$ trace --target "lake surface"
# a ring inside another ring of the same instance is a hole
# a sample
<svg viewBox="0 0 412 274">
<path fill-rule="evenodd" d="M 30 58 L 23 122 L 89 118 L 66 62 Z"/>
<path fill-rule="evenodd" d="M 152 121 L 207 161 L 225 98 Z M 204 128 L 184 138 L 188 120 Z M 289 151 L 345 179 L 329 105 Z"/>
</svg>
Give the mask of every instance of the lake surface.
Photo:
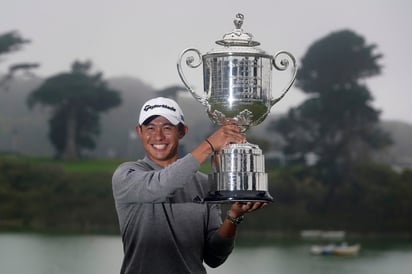
<svg viewBox="0 0 412 274">
<path fill-rule="evenodd" d="M 359 241 L 362 245 L 361 253 L 355 257 L 314 256 L 309 254 L 310 246 L 316 242 L 297 240 L 290 241 L 280 240 L 273 241 L 257 241 L 253 244 L 241 242 L 237 244 L 235 250 L 224 265 L 216 269 L 208 269 L 208 273 L 213 274 L 235 273 L 240 274 L 246 273 L 251 274 L 345 274 L 412 274 L 412 241 L 373 240 Z M 57 235 L 0 233 L 0 274 L 110 274 L 119 273 L 122 257 L 121 237 L 115 236 L 83 235 L 79 236 Z"/>
</svg>

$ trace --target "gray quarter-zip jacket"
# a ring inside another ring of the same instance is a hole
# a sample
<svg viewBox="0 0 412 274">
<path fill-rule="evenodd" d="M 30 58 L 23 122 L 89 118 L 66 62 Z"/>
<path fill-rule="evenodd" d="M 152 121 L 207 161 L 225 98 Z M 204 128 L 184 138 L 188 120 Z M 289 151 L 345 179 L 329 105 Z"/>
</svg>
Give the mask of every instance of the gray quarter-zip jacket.
<svg viewBox="0 0 412 274">
<path fill-rule="evenodd" d="M 192 201 L 197 197 L 203 197 L 209 192 L 209 186 L 206 175 L 198 171 L 200 165 L 190 153 L 184 157 L 164 168 L 151 161 L 147 156 L 143 160 L 123 163 L 115 171 L 112 180 L 113 191 L 123 244 L 124 256 L 121 273 L 165 274 L 170 273 L 182 274 L 187 273 L 206 273 L 203 262 L 212 267 L 216 267 L 222 264 L 230 254 L 234 246 L 234 238 L 223 238 L 217 232 L 222 222 L 220 206 L 213 204 L 201 204 Z"/>
</svg>

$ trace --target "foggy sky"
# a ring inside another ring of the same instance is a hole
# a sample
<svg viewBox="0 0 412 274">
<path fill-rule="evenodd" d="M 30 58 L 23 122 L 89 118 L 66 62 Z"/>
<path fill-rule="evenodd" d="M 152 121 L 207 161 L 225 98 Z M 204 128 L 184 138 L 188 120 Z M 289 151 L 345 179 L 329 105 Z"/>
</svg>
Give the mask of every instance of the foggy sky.
<svg viewBox="0 0 412 274">
<path fill-rule="evenodd" d="M 411 34 L 412 18 L 410 14 L 412 2 L 405 0 L 353 0 L 339 1 L 317 0 L 307 1 L 249 0 L 225 1 L 219 0 L 201 1 L 191 0 L 177 1 L 103 0 L 7 0 L 0 3 L 0 33 L 12 30 L 18 30 L 23 37 L 31 39 L 32 43 L 26 46 L 19 52 L 7 55 L 1 60 L 0 69 L 4 72 L 8 64 L 22 61 L 39 62 L 42 66 L 35 72 L 40 76 L 45 77 L 68 70 L 74 60 L 92 60 L 97 71 L 102 71 L 106 77 L 125 76 L 137 77 L 155 88 L 160 88 L 181 83 L 175 67 L 180 52 L 189 47 L 197 48 L 204 54 L 216 47 L 214 42 L 233 29 L 233 18 L 238 11 L 245 15 L 244 30 L 253 34 L 255 39 L 261 43 L 260 47 L 271 54 L 281 50 L 286 50 L 294 54 L 298 61 L 302 58 L 311 44 L 334 31 L 349 29 L 364 37 L 368 44 L 377 44 L 379 52 L 384 55 L 381 63 L 384 67 L 382 75 L 370 79 L 366 82 L 375 98 L 374 106 L 382 111 L 381 118 L 402 120 L 412 123 L 412 101 L 409 94 L 410 88 L 408 84 L 412 70 L 412 39 Z M 272 112 L 285 112 L 289 107 L 298 105 L 304 97 L 300 90 L 292 88 L 288 95 L 272 109 Z M 192 81 L 200 92 L 202 84 L 200 80 L 201 70 Z"/>
</svg>

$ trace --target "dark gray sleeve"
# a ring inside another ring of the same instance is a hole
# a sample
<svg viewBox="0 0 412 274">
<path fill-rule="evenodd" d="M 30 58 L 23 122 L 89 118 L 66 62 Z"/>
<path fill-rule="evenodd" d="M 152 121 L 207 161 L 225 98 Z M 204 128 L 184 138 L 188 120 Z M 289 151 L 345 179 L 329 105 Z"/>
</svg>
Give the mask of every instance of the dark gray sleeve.
<svg viewBox="0 0 412 274">
<path fill-rule="evenodd" d="M 219 235 L 218 230 L 222 223 L 220 206 L 216 205 L 211 205 L 210 210 L 208 228 L 208 233 L 204 251 L 204 260 L 207 265 L 213 268 L 217 267 L 224 263 L 233 250 L 234 246 L 235 237 L 225 238 Z"/>
<path fill-rule="evenodd" d="M 134 203 L 158 203 L 165 202 L 167 198 L 174 192 L 182 187 L 193 179 L 193 175 L 198 171 L 200 165 L 191 154 L 189 154 L 163 169 L 155 170 L 149 169 L 135 162 L 128 162 L 121 165 L 117 168 L 113 175 L 112 182 L 113 192 L 117 204 Z"/>
</svg>

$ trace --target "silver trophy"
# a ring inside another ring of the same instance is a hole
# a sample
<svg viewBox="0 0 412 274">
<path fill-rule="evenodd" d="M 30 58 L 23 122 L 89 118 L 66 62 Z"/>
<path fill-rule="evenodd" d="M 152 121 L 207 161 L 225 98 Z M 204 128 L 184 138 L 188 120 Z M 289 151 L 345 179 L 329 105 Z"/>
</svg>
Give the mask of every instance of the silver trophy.
<svg viewBox="0 0 412 274">
<path fill-rule="evenodd" d="M 280 51 L 274 55 L 270 55 L 256 46 L 261 44 L 254 40 L 252 35 L 243 31 L 242 26 L 244 19 L 243 14 L 237 14 L 234 21 L 235 29 L 231 32 L 224 35 L 223 39 L 215 42 L 221 47 L 214 49 L 203 55 L 197 49 L 189 48 L 183 51 L 179 57 L 177 64 L 178 73 L 183 83 L 193 97 L 205 107 L 210 119 L 218 125 L 236 124 L 245 132 L 252 126 L 260 124 L 268 115 L 272 106 L 282 99 L 293 84 L 296 77 L 297 68 L 294 56 L 286 51 Z M 264 155 L 258 145 L 247 143 L 242 144 L 229 144 L 219 152 L 212 155 L 212 172 L 209 176 L 209 180 L 212 185 L 212 191 L 204 198 L 204 202 L 259 201 L 267 202 L 274 201 L 268 190 L 268 177 L 265 171 Z M 273 97 L 271 91 L 272 67 L 282 72 L 288 69 L 290 59 L 292 63 L 292 78 L 285 88 L 278 97 Z M 184 76 L 182 65 L 183 59 L 189 68 L 197 68 L 203 63 L 203 72 L 204 92 L 200 94 L 194 91 Z"/>
</svg>

